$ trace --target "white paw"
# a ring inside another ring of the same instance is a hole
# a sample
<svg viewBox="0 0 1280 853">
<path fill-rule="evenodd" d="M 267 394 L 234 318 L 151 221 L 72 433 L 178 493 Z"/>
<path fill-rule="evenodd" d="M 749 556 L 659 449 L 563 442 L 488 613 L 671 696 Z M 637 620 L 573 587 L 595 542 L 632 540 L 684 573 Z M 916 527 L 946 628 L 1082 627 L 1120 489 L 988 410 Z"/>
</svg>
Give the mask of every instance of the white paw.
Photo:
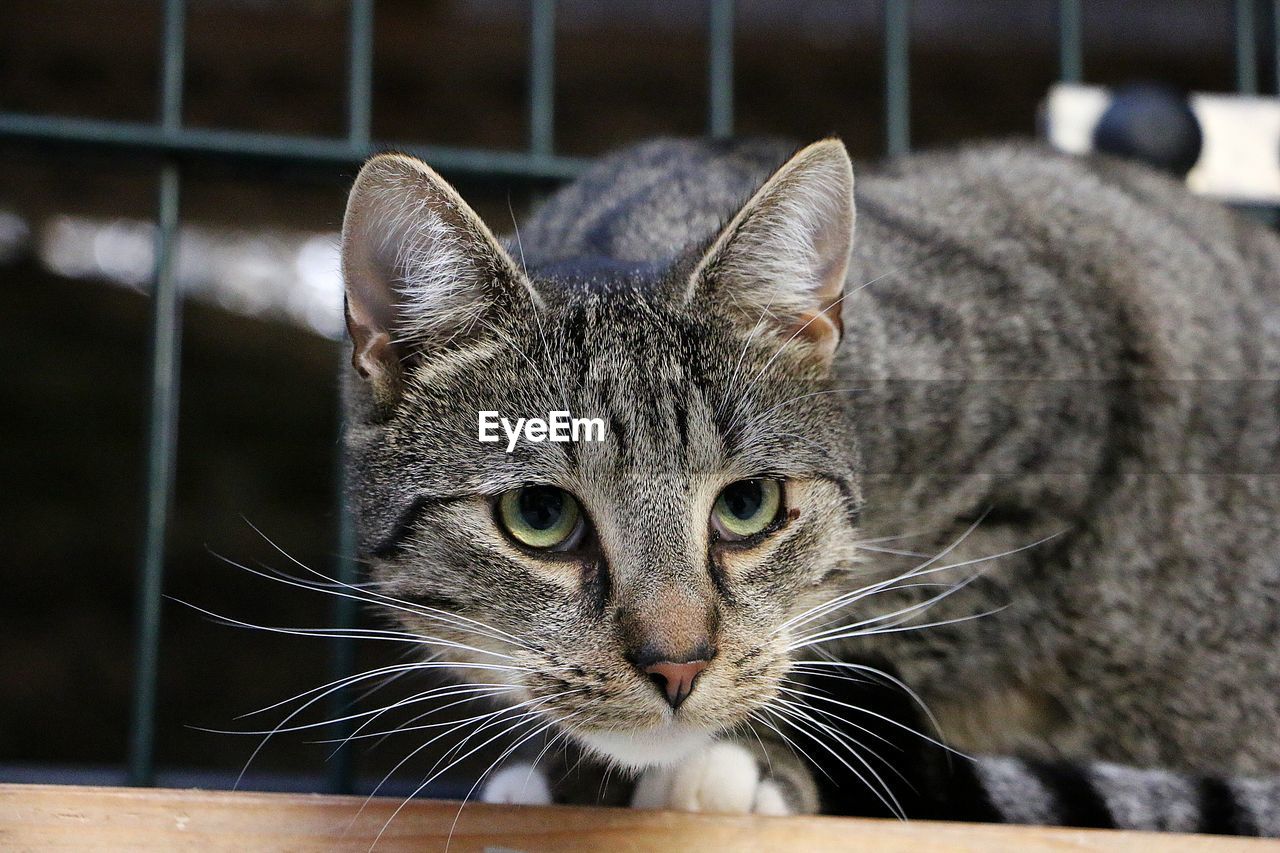
<svg viewBox="0 0 1280 853">
<path fill-rule="evenodd" d="M 736 814 L 788 815 L 792 813 L 776 783 L 761 777 L 755 757 L 745 748 L 729 742 L 714 743 L 673 767 L 654 768 L 644 772 L 637 782 L 631 804 L 633 808 L 659 809 Z"/>
<path fill-rule="evenodd" d="M 488 803 L 534 805 L 548 805 L 553 801 L 546 775 L 531 764 L 516 764 L 504 768 L 493 774 L 483 788 L 480 797 L 480 801 Z"/>
</svg>

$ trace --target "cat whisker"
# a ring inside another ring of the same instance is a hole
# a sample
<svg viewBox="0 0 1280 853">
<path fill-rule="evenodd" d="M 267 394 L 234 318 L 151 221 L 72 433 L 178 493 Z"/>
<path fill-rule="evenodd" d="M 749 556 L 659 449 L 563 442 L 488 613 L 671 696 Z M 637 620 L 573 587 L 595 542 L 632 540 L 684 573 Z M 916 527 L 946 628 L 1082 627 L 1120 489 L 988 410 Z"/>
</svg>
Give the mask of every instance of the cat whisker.
<svg viewBox="0 0 1280 853">
<path fill-rule="evenodd" d="M 770 774 L 773 773 L 772 763 L 769 752 L 764 745 L 764 743 L 753 724 L 753 718 L 749 717 L 744 719 L 740 725 L 745 727 L 752 735 L 760 746 L 761 754 L 765 759 Z"/>
<path fill-rule="evenodd" d="M 332 682 L 282 719 L 272 731 L 263 737 L 262 741 L 256 746 L 238 775 L 233 790 L 237 789 L 249 767 L 271 738 L 296 717 L 311 706 L 348 685 L 371 677 L 406 668 L 413 669 L 430 669 L 439 668 L 460 669 L 469 668 L 492 669 L 509 669 L 485 664 L 476 665 L 451 662 L 416 662 L 416 663 L 387 667 L 354 675 Z M 291 699 L 277 704 L 273 707 L 295 700 Z M 305 692 L 299 696 L 305 696 L 314 691 Z"/>
<path fill-rule="evenodd" d="M 803 624 L 816 614 L 827 612 L 831 608 L 855 601 L 859 598 L 902 581 L 916 578 L 930 566 L 950 553 L 969 537 L 977 528 L 985 516 L 985 512 L 948 545 L 927 561 L 894 577 L 843 593 L 798 615 L 787 620 L 776 626 L 772 633 L 777 634 Z"/>
<path fill-rule="evenodd" d="M 549 726 L 544 726 L 526 735 L 508 747 L 481 773 L 463 798 L 451 826 L 446 842 L 445 851 L 447 852 L 463 810 L 473 794 L 485 781 L 495 768 L 504 762 L 506 758 L 535 736 L 545 732 Z M 567 736 L 567 730 L 562 730 L 554 734 L 547 742 L 531 764 L 526 783 L 531 779 L 538 763 L 557 739 Z"/>
<path fill-rule="evenodd" d="M 241 719 L 271 711 L 332 687 L 344 687 L 354 683 L 383 675 L 394 674 L 403 674 L 420 669 L 429 669 L 434 667 L 422 667 L 420 661 L 411 661 L 402 663 L 389 665 L 342 677 L 263 707 L 238 715 L 235 719 Z"/>
<path fill-rule="evenodd" d="M 214 734 L 259 736 L 277 733 L 290 733 L 328 727 L 344 722 L 352 721 L 363 718 L 373 718 L 392 710 L 432 699 L 441 699 L 467 692 L 475 693 L 484 690 L 502 691 L 516 689 L 512 686 L 502 685 L 445 685 L 429 691 L 422 692 L 380 708 L 356 712 L 333 718 L 290 726 L 256 730 L 233 730 L 215 729 L 191 726 L 197 730 Z M 335 739 L 326 741 L 315 741 L 319 743 L 336 742 L 342 739 Z"/>
<path fill-rule="evenodd" d="M 859 751 L 867 748 L 855 739 L 815 719 L 806 708 L 793 706 L 779 709 L 788 719 L 796 731 L 811 739 L 857 777 L 881 802 L 894 816 L 905 820 L 905 814 L 888 784 Z M 823 734 L 841 748 L 870 774 L 875 784 L 841 757 L 839 753 L 824 741 Z M 893 769 L 887 760 L 868 749 L 880 761 Z"/>
<path fill-rule="evenodd" d="M 926 741 L 931 744 L 967 760 L 969 756 L 926 734 L 876 711 L 823 694 L 792 687 L 780 686 L 780 689 L 791 694 L 813 699 L 824 702 L 873 717 L 898 728 Z M 846 720 L 849 724 L 878 737 L 880 736 Z"/>
<path fill-rule="evenodd" d="M 835 780 L 821 763 L 817 761 L 805 750 L 785 734 L 782 730 L 766 717 L 753 710 L 748 714 L 748 718 L 759 722 L 767 727 L 772 731 L 791 749 L 793 753 L 801 758 L 811 767 L 815 768 L 835 785 Z M 770 704 L 765 706 L 763 710 L 773 714 L 779 712 Z"/>
<path fill-rule="evenodd" d="M 500 695 L 511 691 L 502 691 L 489 694 L 479 694 L 467 697 L 461 700 L 456 700 L 440 707 L 433 707 L 404 721 L 397 727 L 383 733 L 369 735 L 369 737 L 379 737 L 371 748 L 378 748 L 388 739 L 394 735 L 406 730 L 435 713 L 451 707 L 484 698 L 494 698 Z M 436 728 L 453 723 L 458 721 L 448 721 L 438 724 L 422 725 L 423 729 Z M 361 724 L 351 735 L 359 734 L 364 727 L 372 723 L 372 719 Z M 515 686 L 511 686 L 513 691 L 520 689 Z"/>
<path fill-rule="evenodd" d="M 803 699 L 792 700 L 782 697 L 776 697 L 776 701 L 783 706 L 797 706 L 804 707 L 809 711 L 833 718 L 846 725 L 851 726 L 868 735 L 900 751 L 899 747 L 886 737 L 846 718 L 827 710 L 807 703 Z M 813 694 L 780 684 L 777 689 L 795 696 L 818 698 Z M 853 706 L 849 706 L 854 710 L 861 710 Z"/>
<path fill-rule="evenodd" d="M 896 626 L 857 631 L 807 642 L 789 647 L 789 651 L 810 647 L 818 644 L 857 637 L 864 637 L 927 629 L 966 622 L 994 615 L 1008 608 L 1008 604 L 981 612 L 951 619 L 937 621 L 919 625 Z"/>
<path fill-rule="evenodd" d="M 933 558 L 915 569 L 903 573 L 893 578 L 842 594 L 784 623 L 779 629 L 795 627 L 808 623 L 828 613 L 879 593 L 904 588 L 900 582 L 938 573 L 990 562 L 1035 548 L 1059 536 L 1060 532 L 1046 536 L 1027 545 L 988 555 L 932 568 L 924 568 L 933 564 L 938 558 Z M 941 553 L 949 553 L 960 541 L 971 533 L 974 527 L 970 527 L 959 539 Z M 966 584 L 983 573 L 979 571 Z"/>
<path fill-rule="evenodd" d="M 808 726 L 815 725 L 810 716 L 791 708 L 782 707 L 774 709 L 790 720 L 796 732 L 803 734 L 832 756 L 872 791 L 890 811 L 901 819 L 905 819 L 905 813 L 884 781 L 869 763 L 844 740 L 832 737 L 853 757 L 868 770 L 880 786 L 879 789 L 813 730 Z"/>
<path fill-rule="evenodd" d="M 531 764 L 529 772 L 526 778 L 526 785 L 531 781 L 533 773 L 536 769 L 537 765 L 558 740 L 567 740 L 568 736 L 568 730 L 562 728 L 545 744 L 543 748 L 534 759 Z"/>
<path fill-rule="evenodd" d="M 824 649 L 815 647 L 814 651 L 826 658 L 821 661 L 802 660 L 793 662 L 792 667 L 801 671 L 807 671 L 827 677 L 852 680 L 860 680 L 846 674 L 829 672 L 830 668 L 845 669 L 863 673 L 873 679 L 881 679 L 904 692 L 919 708 L 935 731 L 945 736 L 940 724 L 927 704 L 909 685 L 896 676 L 870 665 L 837 659 Z"/>
<path fill-rule="evenodd" d="M 597 791 L 597 802 L 602 801 L 606 790 L 608 782 L 616 766 L 609 762 L 606 766 L 602 776 L 600 784 Z M 586 755 L 580 755 L 578 761 L 575 765 L 575 769 L 584 759 Z"/>
<path fill-rule="evenodd" d="M 532 721 L 539 720 L 537 707 L 523 714 L 504 729 L 467 752 L 458 756 L 442 767 L 437 768 L 440 762 L 435 765 L 423 781 L 391 814 L 375 838 L 370 848 L 372 850 L 391 823 L 403 808 L 441 775 L 457 764 L 500 738 L 514 733 L 520 727 Z M 516 749 L 531 737 L 555 725 L 557 721 L 553 719 L 547 721 L 534 731 L 524 736 L 514 745 Z M 550 700 L 577 691 L 564 691 L 566 692 L 542 698 L 544 704 Z"/>
<path fill-rule="evenodd" d="M 884 542 L 900 541 L 906 539 L 916 538 L 937 533 L 939 531 L 932 529 L 928 529 L 914 532 L 870 538 L 860 540 L 861 543 L 865 543 L 876 544 Z"/>
<path fill-rule="evenodd" d="M 782 705 L 803 716 L 807 722 L 852 753 L 859 755 L 858 749 L 863 750 L 910 787 L 911 783 L 893 763 L 864 743 L 858 740 L 851 734 L 838 729 L 835 725 L 812 715 L 818 714 L 825 718 L 844 725 L 851 725 L 861 731 L 874 737 L 901 752 L 901 748 L 883 736 L 855 724 L 843 717 L 828 710 L 796 701 L 779 700 Z"/>
<path fill-rule="evenodd" d="M 171 600 L 210 617 L 225 625 L 287 635 L 325 638 L 330 639 L 350 639 L 393 642 L 442 647 L 463 650 L 508 660 L 516 660 L 513 656 L 437 637 L 376 629 L 351 628 L 345 629 L 305 628 L 288 628 L 259 625 L 219 614 L 181 599 L 166 596 Z"/>
<path fill-rule="evenodd" d="M 401 802 L 384 823 L 367 850 L 372 851 L 377 845 L 386 830 L 404 807 L 422 791 L 435 777 L 434 772 L 441 762 L 437 761 L 422 782 Z M 424 744 L 410 753 L 387 774 L 373 790 L 352 818 L 353 825 L 386 781 L 408 760 L 418 753 L 427 744 Z M 531 712 L 525 712 L 511 720 L 505 729 L 497 734 L 492 740 L 514 732 L 535 717 Z M 428 744 L 439 738 L 456 731 L 460 726 L 431 739 Z M 440 770 L 444 772 L 451 764 Z M 482 747 L 492 741 L 487 741 Z"/>
<path fill-rule="evenodd" d="M 443 721 L 439 723 L 393 730 L 386 732 L 368 734 L 363 737 L 380 737 L 379 744 L 384 740 L 402 731 L 414 731 L 430 729 L 449 728 L 428 740 L 420 746 L 427 746 L 451 735 L 474 724 L 481 723 L 481 730 L 495 723 L 502 712 L 510 709 L 504 708 L 478 714 L 455 720 Z M 402 764 L 397 764 L 391 773 L 380 782 L 376 792 Z M 416 750 L 405 758 L 412 758 L 420 750 Z M 440 708 L 449 707 L 460 703 L 451 703 Z M 472 701 L 474 697 L 464 701 Z"/>
<path fill-rule="evenodd" d="M 514 706 L 500 709 L 485 715 L 481 715 L 458 722 L 449 729 L 429 739 L 425 743 L 421 744 L 402 759 L 376 784 L 348 823 L 347 832 L 351 829 L 367 807 L 390 778 L 408 761 L 432 743 L 455 732 L 478 719 L 482 719 L 486 716 L 494 716 L 513 710 Z M 522 714 L 516 718 L 517 725 L 529 714 Z M 369 849 L 372 850 L 381 836 L 380 832 Z M 391 818 L 382 826 L 382 831 L 391 823 Z"/>
<path fill-rule="evenodd" d="M 899 624 L 917 613 L 922 612 L 964 589 L 982 575 L 980 573 L 969 576 L 961 581 L 947 587 L 941 592 L 929 598 L 888 613 L 869 617 L 856 622 L 845 624 L 837 627 L 811 633 L 797 642 L 804 642 L 822 638 L 829 634 L 838 633 L 887 622 L 896 618 L 903 617 L 900 622 L 890 624 Z M 912 583 L 911 587 L 919 586 Z"/>
<path fill-rule="evenodd" d="M 897 549 L 879 547 L 862 543 L 855 543 L 853 547 L 859 550 L 862 550 L 898 556 L 926 559 L 928 555 L 924 553 Z"/>
<path fill-rule="evenodd" d="M 374 592 L 358 590 L 359 595 L 330 588 L 333 584 L 321 585 L 294 577 L 274 570 L 267 572 L 252 568 L 211 551 L 215 556 L 232 566 L 259 577 L 281 584 L 389 609 L 404 612 L 446 624 L 452 629 L 506 643 L 518 642 L 511 638 L 484 630 L 477 630 L 466 623 L 472 620 L 442 611 L 430 612 L 412 604 Z M 339 584 L 343 588 L 351 588 L 346 584 Z"/>
<path fill-rule="evenodd" d="M 344 744 L 352 740 L 376 739 L 384 740 L 392 735 L 436 729 L 464 721 L 452 720 L 434 723 L 416 723 L 418 721 L 450 708 L 482 698 L 489 698 L 519 690 L 516 686 L 496 685 L 490 690 L 473 689 L 465 692 L 469 694 L 442 705 L 437 705 L 388 731 L 368 732 L 357 731 L 343 738 L 315 741 L 319 743 L 337 743 Z M 377 713 L 381 714 L 412 703 L 405 702 L 382 709 Z M 482 714 L 467 719 L 472 721 L 492 715 L 493 711 L 487 711 Z M 455 692 L 430 698 L 436 699 L 451 698 L 460 694 Z M 373 722 L 375 718 L 371 717 L 362 724 L 362 728 Z"/>
<path fill-rule="evenodd" d="M 365 690 L 355 697 L 352 703 L 359 703 L 402 678 L 408 673 L 407 671 L 389 675 L 380 682 Z M 403 663 L 403 658 L 413 653 L 415 650 L 411 649 L 400 655 Z"/>
<path fill-rule="evenodd" d="M 446 621 L 452 624 L 462 623 L 471 625 L 484 630 L 472 632 L 496 639 L 501 639 L 523 648 L 532 650 L 522 639 L 475 619 L 435 608 L 415 604 L 374 591 L 370 593 L 362 589 L 356 591 L 365 593 L 373 598 L 354 598 L 372 604 L 387 604 L 392 609 L 416 614 L 425 618 L 439 617 L 440 621 Z M 327 583 L 333 581 L 328 576 L 296 559 L 268 537 L 256 526 L 246 518 L 244 522 L 275 550 L 295 565 L 304 571 L 324 579 Z M 295 578 L 290 578 L 294 585 L 310 589 L 318 589 Z M 262 577 L 261 573 L 228 560 L 231 564 Z M 335 582 L 348 589 L 355 589 L 349 584 Z M 320 591 L 338 594 L 321 586 Z"/>
<path fill-rule="evenodd" d="M 319 701 L 348 685 L 375 676 L 405 668 L 405 664 L 362 673 L 336 680 L 323 688 L 319 688 L 320 692 L 291 712 L 270 732 L 264 736 L 251 753 L 238 775 L 232 789 L 236 790 L 252 763 L 273 736 L 298 715 Z M 278 707 L 315 691 L 306 691 L 298 696 L 262 710 L 270 710 L 270 707 Z"/>
<path fill-rule="evenodd" d="M 536 697 L 506 706 L 464 721 L 418 745 L 396 764 L 382 779 L 369 795 L 371 799 L 389 779 L 409 761 L 433 743 L 478 720 L 487 720 L 468 733 L 464 740 L 453 746 L 440 757 L 428 772 L 433 774 L 441 763 L 447 761 L 464 747 L 474 737 L 492 726 L 502 722 L 503 716 L 515 711 L 522 711 L 518 718 L 522 720 L 536 715 L 539 707 L 564 696 L 579 692 L 580 688 L 540 697 Z M 444 769 L 451 767 L 458 761 L 475 751 L 475 749 L 460 758 L 450 762 Z M 487 740 L 481 747 L 491 742 Z"/>
<path fill-rule="evenodd" d="M 403 674 L 414 671 L 441 669 L 465 669 L 470 668 L 493 669 L 493 665 L 471 665 L 452 662 L 429 661 L 431 662 L 414 662 L 392 665 L 347 676 L 316 688 L 311 689 L 263 708 L 240 715 L 237 719 L 267 712 L 304 698 L 312 694 L 318 694 L 294 712 L 290 718 L 324 697 L 353 684 L 372 678 L 391 673 Z"/>
<path fill-rule="evenodd" d="M 823 613 L 817 614 L 811 619 L 805 621 L 813 631 L 821 630 L 845 617 L 844 609 L 849 605 L 843 604 Z M 953 585 L 937 582 L 924 582 L 922 583 L 906 583 L 877 591 L 873 595 L 882 592 L 899 592 L 912 589 L 926 589 L 949 588 Z M 820 622 L 816 621 L 822 617 L 826 617 Z"/>
<path fill-rule="evenodd" d="M 517 219 L 511 202 L 510 194 L 507 195 L 507 204 L 514 231 L 522 271 L 527 278 L 528 271 Z"/>
</svg>

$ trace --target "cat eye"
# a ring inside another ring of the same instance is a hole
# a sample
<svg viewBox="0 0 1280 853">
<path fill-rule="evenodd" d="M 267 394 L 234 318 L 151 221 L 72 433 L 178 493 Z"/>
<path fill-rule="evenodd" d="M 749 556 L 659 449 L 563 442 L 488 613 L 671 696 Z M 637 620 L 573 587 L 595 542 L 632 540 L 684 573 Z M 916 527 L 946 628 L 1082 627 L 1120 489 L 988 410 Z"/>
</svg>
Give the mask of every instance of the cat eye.
<svg viewBox="0 0 1280 853">
<path fill-rule="evenodd" d="M 782 505 L 782 487 L 780 481 L 773 479 L 751 479 L 734 482 L 721 491 L 712 509 L 712 527 L 723 541 L 741 541 L 760 534 L 768 530 L 779 518 Z"/>
<path fill-rule="evenodd" d="M 585 524 L 584 517 L 575 498 L 563 489 L 547 485 L 532 485 L 508 491 L 499 498 L 496 513 L 500 525 L 511 538 L 521 545 L 538 550 L 570 550 L 581 540 Z"/>
</svg>

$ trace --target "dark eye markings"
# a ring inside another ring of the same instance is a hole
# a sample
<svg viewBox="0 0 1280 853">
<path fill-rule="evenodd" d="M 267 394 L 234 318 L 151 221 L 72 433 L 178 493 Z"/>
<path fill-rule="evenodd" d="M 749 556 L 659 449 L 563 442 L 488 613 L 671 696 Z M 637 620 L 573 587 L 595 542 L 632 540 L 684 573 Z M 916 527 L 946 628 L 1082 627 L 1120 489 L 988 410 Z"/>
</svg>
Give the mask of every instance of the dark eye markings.
<svg viewBox="0 0 1280 853">
<path fill-rule="evenodd" d="M 371 552 L 373 556 L 382 559 L 389 559 L 403 554 L 406 549 L 406 544 L 422 514 L 429 509 L 468 499 L 469 495 L 450 495 L 446 496 L 418 496 L 399 517 L 390 534 L 373 547 Z"/>
<path fill-rule="evenodd" d="M 833 473 L 819 471 L 815 472 L 815 476 L 831 483 L 840 491 L 845 507 L 845 512 L 850 526 L 855 527 L 859 525 L 864 501 L 855 496 L 855 490 L 853 484 L 846 478 Z"/>
</svg>

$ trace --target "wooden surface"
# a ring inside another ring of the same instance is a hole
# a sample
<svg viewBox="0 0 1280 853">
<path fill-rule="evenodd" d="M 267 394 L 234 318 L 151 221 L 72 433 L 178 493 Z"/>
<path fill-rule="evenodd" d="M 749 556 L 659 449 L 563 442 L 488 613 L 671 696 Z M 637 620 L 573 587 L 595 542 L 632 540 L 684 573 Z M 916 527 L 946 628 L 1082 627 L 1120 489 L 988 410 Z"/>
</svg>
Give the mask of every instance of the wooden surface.
<svg viewBox="0 0 1280 853">
<path fill-rule="evenodd" d="M 846 819 L 735 817 L 589 808 L 492 806 L 420 800 L 409 803 L 387 824 L 400 802 L 387 799 L 372 800 L 361 812 L 362 797 L 0 784 L 0 850 L 181 850 L 288 851 L 369 850 L 381 827 L 388 825 L 375 849 L 381 851 L 424 851 L 443 850 L 497 853 L 521 851 L 663 851 L 779 851 L 861 850 L 948 853 L 959 851 L 1169 851 L 1173 853 L 1280 851 L 1280 841 L 1004 826 Z"/>
</svg>

